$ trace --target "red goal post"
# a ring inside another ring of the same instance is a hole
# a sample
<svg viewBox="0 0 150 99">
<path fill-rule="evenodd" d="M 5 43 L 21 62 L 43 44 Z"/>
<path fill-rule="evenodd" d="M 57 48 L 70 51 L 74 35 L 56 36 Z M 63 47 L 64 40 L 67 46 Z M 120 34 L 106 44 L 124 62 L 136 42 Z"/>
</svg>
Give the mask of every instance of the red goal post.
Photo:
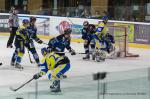
<svg viewBox="0 0 150 99">
<path fill-rule="evenodd" d="M 117 24 L 117 26 L 113 25 L 108 25 L 107 28 L 108 26 L 108 31 L 107 32 L 113 35 L 115 39 L 115 46 L 118 51 L 118 56 L 123 57 L 139 57 L 139 55 L 137 54 L 129 53 L 129 39 L 128 41 L 129 37 L 128 35 L 129 33 L 128 26 L 123 25 L 122 27 L 122 25 L 118 26 Z"/>
</svg>

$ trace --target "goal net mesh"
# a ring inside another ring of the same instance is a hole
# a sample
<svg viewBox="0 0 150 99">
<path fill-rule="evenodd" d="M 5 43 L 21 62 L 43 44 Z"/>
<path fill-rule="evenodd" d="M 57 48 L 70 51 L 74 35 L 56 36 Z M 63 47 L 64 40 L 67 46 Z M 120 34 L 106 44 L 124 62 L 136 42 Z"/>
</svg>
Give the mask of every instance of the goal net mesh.
<svg viewBox="0 0 150 99">
<path fill-rule="evenodd" d="M 127 57 L 139 57 L 139 55 L 131 53 L 129 53 L 129 47 L 128 32 L 128 27 L 126 26 L 108 26 L 108 33 L 112 34 L 114 36 L 115 42 L 115 47 L 118 52 L 118 56 Z"/>
</svg>

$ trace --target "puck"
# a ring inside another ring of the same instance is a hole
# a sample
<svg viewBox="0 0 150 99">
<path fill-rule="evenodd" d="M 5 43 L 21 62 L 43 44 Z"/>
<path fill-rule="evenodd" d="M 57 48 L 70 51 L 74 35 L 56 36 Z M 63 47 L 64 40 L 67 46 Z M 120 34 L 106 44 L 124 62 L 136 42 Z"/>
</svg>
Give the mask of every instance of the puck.
<svg viewBox="0 0 150 99">
<path fill-rule="evenodd" d="M 1 66 L 3 64 L 1 63 L 0 63 Z"/>
</svg>

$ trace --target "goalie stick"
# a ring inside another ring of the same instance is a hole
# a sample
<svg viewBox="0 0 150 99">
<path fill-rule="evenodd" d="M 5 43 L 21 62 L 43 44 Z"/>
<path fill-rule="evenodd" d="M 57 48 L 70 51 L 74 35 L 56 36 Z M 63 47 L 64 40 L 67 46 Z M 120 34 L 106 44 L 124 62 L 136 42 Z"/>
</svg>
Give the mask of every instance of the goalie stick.
<svg viewBox="0 0 150 99">
<path fill-rule="evenodd" d="M 11 89 L 9 90 L 16 91 L 23 87 L 27 84 L 33 80 L 35 79 L 33 78 L 29 80 L 18 87 L 16 88 L 11 87 L 13 86 L 9 87 Z"/>
</svg>

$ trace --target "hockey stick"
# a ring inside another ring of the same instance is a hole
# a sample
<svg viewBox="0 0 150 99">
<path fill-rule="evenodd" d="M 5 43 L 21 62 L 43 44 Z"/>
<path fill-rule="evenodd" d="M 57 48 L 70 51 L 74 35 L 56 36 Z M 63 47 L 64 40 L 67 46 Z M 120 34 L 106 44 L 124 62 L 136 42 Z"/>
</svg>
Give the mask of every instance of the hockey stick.
<svg viewBox="0 0 150 99">
<path fill-rule="evenodd" d="M 116 37 L 123 37 L 128 35 L 120 35 L 118 36 L 113 36 Z"/>
<path fill-rule="evenodd" d="M 43 44 L 48 45 L 47 43 L 43 42 Z"/>
<path fill-rule="evenodd" d="M 29 50 L 28 51 L 28 52 L 30 63 L 34 63 L 31 58 Z"/>
<path fill-rule="evenodd" d="M 79 54 L 87 54 L 85 53 L 76 53 Z"/>
<path fill-rule="evenodd" d="M 69 53 L 71 52 L 54 52 L 59 54 L 63 53 L 61 54 Z M 82 53 L 76 52 L 76 54 L 85 54 L 87 53 Z"/>
<path fill-rule="evenodd" d="M 9 86 L 10 90 L 15 91 L 19 90 L 21 88 L 33 80 L 35 79 L 33 78 L 29 80 L 23 84 L 16 88 L 10 87 Z"/>
</svg>

